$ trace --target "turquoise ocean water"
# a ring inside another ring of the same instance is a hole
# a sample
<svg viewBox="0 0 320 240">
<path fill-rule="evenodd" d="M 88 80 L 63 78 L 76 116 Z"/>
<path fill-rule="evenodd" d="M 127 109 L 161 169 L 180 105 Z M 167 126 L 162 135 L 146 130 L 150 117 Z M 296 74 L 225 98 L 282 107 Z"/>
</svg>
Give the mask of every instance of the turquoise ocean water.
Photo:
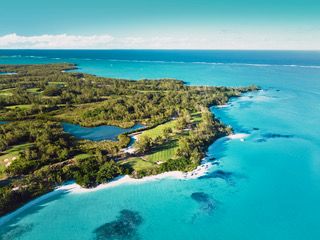
<svg viewBox="0 0 320 240">
<path fill-rule="evenodd" d="M 209 170 L 208 174 L 199 179 L 189 180 L 166 179 L 138 184 L 124 185 L 102 190 L 80 194 L 64 192 L 39 203 L 19 214 L 11 220 L 0 225 L 0 239 L 21 239 L 25 240 L 48 239 L 130 239 L 153 240 L 161 239 L 174 240 L 184 239 L 223 240 L 313 240 L 320 239 L 319 217 L 320 213 L 320 130 L 319 126 L 320 114 L 320 52 L 280 52 L 184 51 L 10 51 L 0 51 L 0 64 L 25 63 L 69 62 L 77 63 L 81 71 L 103 76 L 134 79 L 171 77 L 183 80 L 192 85 L 209 85 L 242 86 L 253 84 L 259 85 L 264 90 L 254 93 L 250 93 L 231 101 L 227 107 L 212 109 L 216 116 L 232 126 L 236 133 L 245 133 L 249 134 L 245 141 L 221 139 L 209 147 L 208 155 L 217 158 L 219 163 Z"/>
</svg>

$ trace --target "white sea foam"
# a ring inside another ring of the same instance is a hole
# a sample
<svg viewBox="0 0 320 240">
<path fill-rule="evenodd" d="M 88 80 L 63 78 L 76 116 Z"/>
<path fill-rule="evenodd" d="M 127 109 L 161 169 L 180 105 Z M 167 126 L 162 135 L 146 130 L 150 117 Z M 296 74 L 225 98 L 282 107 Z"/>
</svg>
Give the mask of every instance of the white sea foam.
<svg viewBox="0 0 320 240">
<path fill-rule="evenodd" d="M 249 136 L 249 134 L 243 133 L 235 133 L 237 134 L 233 134 L 226 137 L 231 140 L 239 139 L 241 141 L 245 141 L 243 140 Z"/>
<path fill-rule="evenodd" d="M 220 105 L 214 106 L 217 108 L 226 108 L 230 106 L 230 104 L 222 104 L 224 105 Z"/>
<path fill-rule="evenodd" d="M 145 63 L 163 63 L 168 64 L 166 63 L 177 64 L 197 64 L 216 65 L 223 65 L 242 66 L 262 67 L 289 67 L 300 68 L 298 67 L 305 68 L 309 68 L 320 69 L 320 66 L 314 65 L 300 65 L 290 64 L 292 65 L 284 64 L 264 64 L 244 63 L 235 63 L 237 62 L 232 63 L 214 62 L 209 62 L 193 61 L 189 62 L 183 61 L 172 61 L 152 60 L 135 60 L 115 59 L 106 59 L 107 61 L 120 62 L 126 62 Z"/>
<path fill-rule="evenodd" d="M 36 56 L 30 55 L 32 56 L 25 56 L 25 57 L 29 58 L 33 58 L 40 59 L 47 58 L 43 56 Z M 23 57 L 23 56 L 19 56 L 22 57 Z"/>
<path fill-rule="evenodd" d="M 248 96 L 243 96 L 241 97 L 236 101 L 240 102 L 245 101 L 245 102 L 249 101 L 256 102 L 264 102 L 269 101 L 273 99 L 274 98 L 269 96 L 263 95 L 255 95 L 254 97 Z"/>
</svg>

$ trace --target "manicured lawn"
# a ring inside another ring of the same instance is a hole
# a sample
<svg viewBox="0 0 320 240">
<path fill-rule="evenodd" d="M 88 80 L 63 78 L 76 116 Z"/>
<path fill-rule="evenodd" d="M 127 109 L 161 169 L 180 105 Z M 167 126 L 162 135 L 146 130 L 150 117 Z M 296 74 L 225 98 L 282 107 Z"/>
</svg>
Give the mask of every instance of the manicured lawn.
<svg viewBox="0 0 320 240">
<path fill-rule="evenodd" d="M 148 161 L 155 163 L 160 162 L 164 162 L 169 160 L 170 159 L 174 158 L 178 145 L 177 140 L 172 140 L 165 144 L 154 149 L 154 152 L 150 154 L 145 156 Z"/>
<path fill-rule="evenodd" d="M 195 113 L 192 113 L 191 116 L 192 119 L 190 120 L 194 123 L 197 123 L 201 121 L 201 113 L 199 112 Z"/>
<path fill-rule="evenodd" d="M 147 136 L 153 139 L 154 139 L 158 136 L 162 136 L 165 128 L 170 128 L 174 131 L 173 132 L 176 130 L 176 126 L 177 120 L 172 120 L 168 122 L 167 122 L 156 127 L 142 132 L 142 133 L 139 137 L 143 136 Z M 192 113 L 191 116 L 191 120 L 193 123 L 197 123 L 201 121 L 201 113 L 199 112 L 195 113 Z"/>
<path fill-rule="evenodd" d="M 24 105 L 17 105 L 5 107 L 8 109 L 14 109 L 18 108 L 23 109 L 31 109 L 32 105 L 31 104 L 28 104 Z"/>
<path fill-rule="evenodd" d="M 26 92 L 35 93 L 40 93 L 41 91 L 40 90 L 42 89 L 38 88 L 30 88 L 26 90 L 28 91 Z"/>
<path fill-rule="evenodd" d="M 151 163 L 164 162 L 174 158 L 177 150 L 178 148 L 178 140 L 181 136 L 188 135 L 188 132 L 185 131 L 179 132 L 176 130 L 176 126 L 177 120 L 172 120 L 168 122 L 160 125 L 152 129 L 147 130 L 142 132 L 139 136 L 139 138 L 143 136 L 147 136 L 153 139 L 154 139 L 159 136 L 163 136 L 163 132 L 165 128 L 171 128 L 173 131 L 168 142 L 164 144 L 153 149 L 151 153 L 147 154 L 143 157 L 143 159 Z M 195 113 L 191 114 L 191 120 L 193 123 L 197 123 L 201 121 L 201 113 L 197 112 L 199 113 Z"/>
<path fill-rule="evenodd" d="M 121 162 L 123 165 L 127 165 L 131 166 L 134 170 L 138 171 L 143 169 L 147 169 L 152 167 L 156 165 L 152 163 L 144 160 L 138 157 L 132 157 L 134 158 L 129 158 L 128 160 Z"/>
<path fill-rule="evenodd" d="M 9 88 L 11 89 L 6 89 L 0 90 L 0 96 L 13 96 L 12 90 L 15 88 Z"/>
<path fill-rule="evenodd" d="M 31 145 L 31 143 L 25 143 L 27 144 L 22 144 L 14 146 L 7 150 L 1 153 L 0 158 L 0 179 L 4 178 L 5 176 L 4 172 L 5 168 L 5 165 L 14 160 L 14 159 L 19 157 L 19 153 L 25 149 L 26 147 Z"/>
<path fill-rule="evenodd" d="M 138 136 L 140 137 L 143 136 L 147 136 L 153 139 L 154 139 L 158 136 L 162 136 L 165 128 L 171 128 L 173 131 L 176 127 L 176 120 L 173 120 L 166 123 L 160 125 L 156 127 L 142 132 L 142 134 Z"/>
<path fill-rule="evenodd" d="M 20 152 L 22 151 L 27 147 L 31 145 L 31 143 L 24 143 L 26 144 L 22 144 L 14 146 L 7 150 L 3 152 L 2 151 L 2 155 L 0 155 L 0 164 L 2 164 L 4 160 L 8 158 L 12 159 L 12 157 L 18 157 L 19 153 Z"/>
<path fill-rule="evenodd" d="M 49 85 L 60 85 L 67 86 L 67 83 L 65 82 L 61 82 L 51 81 L 53 82 L 48 82 Z"/>
</svg>

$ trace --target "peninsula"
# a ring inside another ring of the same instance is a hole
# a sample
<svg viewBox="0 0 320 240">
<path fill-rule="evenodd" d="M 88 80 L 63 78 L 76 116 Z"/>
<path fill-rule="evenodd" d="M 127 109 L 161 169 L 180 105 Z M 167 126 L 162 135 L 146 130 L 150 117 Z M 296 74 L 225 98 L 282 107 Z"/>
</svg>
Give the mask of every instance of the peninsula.
<svg viewBox="0 0 320 240">
<path fill-rule="evenodd" d="M 172 171 L 191 171 L 199 165 L 209 145 L 218 138 L 230 134 L 232 130 L 220 122 L 209 110 L 209 106 L 226 104 L 231 97 L 236 97 L 246 92 L 257 90 L 255 86 L 238 88 L 197 86 L 188 86 L 183 81 L 171 79 L 143 80 L 138 81 L 100 77 L 78 72 L 74 64 L 13 65 L 0 65 L 0 117 L 0 216 L 14 210 L 32 199 L 48 192 L 67 181 L 74 180 L 83 187 L 93 187 L 99 184 L 108 182 L 120 175 L 129 175 L 136 178 Z M 63 129 L 63 123 L 70 123 L 85 127 L 93 127 L 105 125 L 129 128 L 139 124 L 143 126 L 118 135 L 116 141 L 109 140 L 95 141 L 78 138 Z"/>
</svg>

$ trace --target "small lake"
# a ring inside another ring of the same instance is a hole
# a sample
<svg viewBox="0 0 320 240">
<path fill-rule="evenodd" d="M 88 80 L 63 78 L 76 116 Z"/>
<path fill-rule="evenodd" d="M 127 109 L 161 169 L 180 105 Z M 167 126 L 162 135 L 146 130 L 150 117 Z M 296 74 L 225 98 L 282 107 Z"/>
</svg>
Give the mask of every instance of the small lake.
<svg viewBox="0 0 320 240">
<path fill-rule="evenodd" d="M 135 130 L 141 128 L 145 127 L 141 124 L 137 124 L 131 128 L 122 128 L 114 126 L 107 125 L 95 127 L 83 127 L 79 125 L 68 123 L 63 123 L 63 127 L 64 131 L 76 137 L 77 138 L 89 140 L 93 141 L 112 140 L 117 140 L 117 136 L 121 134 Z"/>
<path fill-rule="evenodd" d="M 8 122 L 3 121 L 0 121 L 0 124 L 6 124 Z"/>
<path fill-rule="evenodd" d="M 0 72 L 0 75 L 15 75 L 18 73 L 12 72 Z"/>
</svg>

